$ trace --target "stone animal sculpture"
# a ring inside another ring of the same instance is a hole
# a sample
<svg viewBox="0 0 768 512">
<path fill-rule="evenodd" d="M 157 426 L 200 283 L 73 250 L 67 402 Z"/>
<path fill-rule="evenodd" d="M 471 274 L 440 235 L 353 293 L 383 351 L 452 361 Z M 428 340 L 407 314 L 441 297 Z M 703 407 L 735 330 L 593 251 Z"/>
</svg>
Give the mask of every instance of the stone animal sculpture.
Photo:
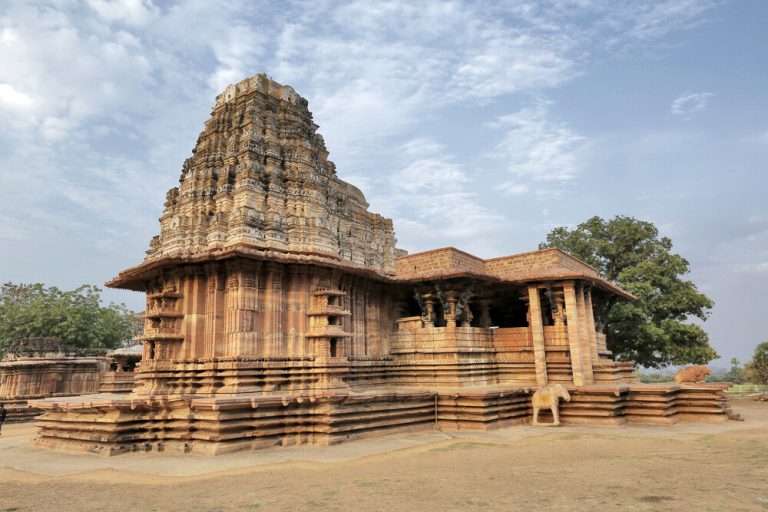
<svg viewBox="0 0 768 512">
<path fill-rule="evenodd" d="M 712 375 L 712 371 L 707 365 L 697 365 L 684 368 L 680 370 L 675 374 L 674 379 L 675 383 L 698 383 L 705 382 L 705 376 Z"/>
<path fill-rule="evenodd" d="M 552 426 L 560 426 L 559 413 L 559 401 L 562 397 L 565 401 L 570 401 L 570 395 L 565 387 L 560 384 L 548 384 L 535 392 L 532 397 L 533 415 L 533 425 Z M 552 411 L 554 421 L 550 424 L 542 424 L 538 422 L 539 411 L 543 409 L 548 409 Z"/>
</svg>

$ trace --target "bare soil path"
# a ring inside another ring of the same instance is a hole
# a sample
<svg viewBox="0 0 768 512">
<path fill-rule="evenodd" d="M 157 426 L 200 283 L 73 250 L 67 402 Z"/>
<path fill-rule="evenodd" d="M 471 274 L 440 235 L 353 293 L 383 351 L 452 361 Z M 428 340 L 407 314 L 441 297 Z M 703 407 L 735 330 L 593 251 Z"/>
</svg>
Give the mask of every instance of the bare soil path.
<svg viewBox="0 0 768 512">
<path fill-rule="evenodd" d="M 654 511 L 768 511 L 768 402 L 736 400 L 733 406 L 747 421 L 721 424 L 682 424 L 671 427 L 630 426 L 620 427 L 566 427 L 551 429 L 520 426 L 487 433 L 438 431 L 362 440 L 328 448 L 279 448 L 214 457 L 183 455 L 126 455 L 110 458 L 87 454 L 58 453 L 26 446 L 35 432 L 31 425 L 6 425 L 0 438 L 0 511 L 92 511 L 129 509 L 139 511 L 248 511 L 341 510 L 370 511 L 451 510 Z"/>
</svg>

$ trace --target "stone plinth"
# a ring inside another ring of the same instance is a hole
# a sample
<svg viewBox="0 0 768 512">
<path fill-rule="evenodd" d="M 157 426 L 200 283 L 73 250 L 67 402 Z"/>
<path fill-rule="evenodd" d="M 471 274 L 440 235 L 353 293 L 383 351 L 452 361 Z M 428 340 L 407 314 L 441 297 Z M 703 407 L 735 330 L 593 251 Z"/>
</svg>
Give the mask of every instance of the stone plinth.
<svg viewBox="0 0 768 512">
<path fill-rule="evenodd" d="M 403 387 L 364 392 L 319 395 L 285 394 L 278 396 L 245 394 L 228 397 L 196 397 L 173 395 L 158 397 L 136 397 L 105 394 L 37 402 L 43 413 L 38 419 L 39 436 L 35 441 L 36 446 L 85 451 L 105 455 L 115 455 L 128 452 L 174 452 L 218 454 L 239 450 L 301 444 L 328 445 L 359 437 L 393 432 L 425 430 L 435 428 L 466 430 L 489 430 L 531 422 L 530 388 L 495 386 L 482 386 L 473 388 L 447 388 L 428 390 Z M 667 385 L 627 385 L 570 387 L 572 401 L 561 403 L 560 416 L 563 424 L 623 425 L 628 422 L 667 425 L 682 421 L 722 422 L 726 420 L 729 409 L 721 384 L 690 386 Z M 541 412 L 540 421 L 551 422 L 550 412 Z"/>
</svg>

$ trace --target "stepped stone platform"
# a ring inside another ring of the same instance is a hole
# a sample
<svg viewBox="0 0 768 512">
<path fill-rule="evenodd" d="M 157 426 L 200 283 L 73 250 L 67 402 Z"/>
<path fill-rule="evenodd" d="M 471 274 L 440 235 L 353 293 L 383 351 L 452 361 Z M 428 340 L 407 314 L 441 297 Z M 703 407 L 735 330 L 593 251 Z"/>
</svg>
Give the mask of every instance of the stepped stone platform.
<svg viewBox="0 0 768 512">
<path fill-rule="evenodd" d="M 320 396 L 291 395 L 267 396 L 257 394 L 226 397 L 165 396 L 138 398 L 105 394 L 36 402 L 44 414 L 38 419 L 39 437 L 33 442 L 37 446 L 85 451 L 108 456 L 127 452 L 166 451 L 218 454 L 245 449 L 308 444 L 328 445 L 373 434 L 427 430 L 437 427 L 444 430 L 489 430 L 530 423 L 532 414 L 530 402 L 531 389 L 495 386 L 489 387 L 430 390 L 405 388 Z M 572 400 L 561 404 L 561 420 L 564 425 L 593 424 L 605 425 L 640 424 L 673 424 L 679 421 L 725 422 L 729 408 L 724 391 L 726 384 L 678 385 L 595 385 L 570 388 Z M 551 415 L 543 412 L 540 421 L 551 422 Z"/>
</svg>

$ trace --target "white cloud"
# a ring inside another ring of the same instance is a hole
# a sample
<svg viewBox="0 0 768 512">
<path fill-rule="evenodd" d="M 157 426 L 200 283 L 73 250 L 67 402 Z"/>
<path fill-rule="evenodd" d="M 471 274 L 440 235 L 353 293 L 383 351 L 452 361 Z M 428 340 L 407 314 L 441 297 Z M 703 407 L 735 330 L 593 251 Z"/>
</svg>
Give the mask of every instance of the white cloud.
<svg viewBox="0 0 768 512">
<path fill-rule="evenodd" d="M 624 37 L 642 41 L 646 41 L 659 38 L 674 30 L 688 29 L 703 22 L 700 15 L 718 4 L 720 0 L 672 0 L 666 1 L 649 3 L 632 1 L 622 3 L 617 7 L 622 15 L 615 18 L 619 20 L 618 27 L 623 25 Z"/>
<path fill-rule="evenodd" d="M 18 109 L 23 110 L 33 105 L 34 99 L 30 96 L 22 92 L 18 91 L 12 86 L 10 84 L 0 83 L 0 103 L 11 109 Z"/>
<path fill-rule="evenodd" d="M 470 181 L 462 166 L 456 163 L 451 159 L 444 157 L 430 157 L 414 160 L 402 169 L 393 174 L 395 187 L 402 190 L 423 192 L 428 193 L 446 191 L 454 191 Z"/>
<path fill-rule="evenodd" d="M 215 91 L 260 71 L 291 85 L 307 99 L 339 169 L 368 193 L 374 208 L 394 217 L 400 238 L 422 248 L 450 243 L 489 254 L 499 241 L 498 234 L 516 225 L 485 198 L 501 180 L 500 191 L 522 198 L 528 194 L 552 193 L 578 173 L 578 135 L 550 112 L 546 101 L 497 120 L 501 138 L 496 152 L 506 158 L 495 162 L 506 174 L 498 181 L 498 169 L 477 170 L 469 164 L 487 148 L 448 148 L 440 136 L 424 136 L 445 121 L 445 109 L 478 111 L 478 118 L 465 120 L 467 133 L 481 130 L 489 115 L 499 117 L 493 103 L 512 95 L 538 97 L 584 73 L 599 51 L 595 40 L 611 51 L 635 41 L 649 41 L 695 20 L 702 8 L 691 2 L 660 2 L 652 10 L 630 2 L 468 2 L 428 0 L 417 4 L 405 0 L 261 4 L 240 0 L 223 3 L 193 0 L 166 3 L 138 0 L 40 1 L 8 0 L 0 8 L 0 185 L 15 192 L 0 202 L 0 218 L 15 228 L 5 235 L 17 239 L 31 210 L 40 224 L 62 218 L 61 229 L 75 231 L 81 246 L 107 244 L 129 230 L 152 233 L 165 190 L 173 185 L 212 104 Z"/>
<path fill-rule="evenodd" d="M 121 22 L 126 24 L 139 26 L 144 25 L 157 17 L 160 12 L 159 8 L 155 6 L 151 0 L 88 0 L 88 5 L 97 13 L 99 17 L 109 22 Z"/>
<path fill-rule="evenodd" d="M 5 34 L 11 33 L 12 37 L 3 37 L 0 43 L 0 80 L 4 105 L 10 101 L 17 108 L 24 107 L 23 115 L 14 115 L 5 130 L 0 128 L 0 135 L 18 138 L 20 134 L 33 135 L 28 131 L 36 126 L 44 138 L 59 140 L 69 136 L 76 136 L 83 125 L 96 119 L 109 119 L 114 112 L 127 111 L 137 114 L 142 113 L 152 100 L 152 96 L 144 94 L 151 81 L 152 65 L 134 41 L 130 47 L 115 41 L 112 33 L 91 33 L 76 26 L 75 16 L 55 9 L 18 4 L 13 6 L 9 17 L 0 17 L 0 29 Z"/>
<path fill-rule="evenodd" d="M 490 101 L 502 95 L 556 87 L 575 75 L 575 40 L 551 24 L 503 23 L 493 3 L 471 4 L 460 2 L 429 1 L 417 4 L 400 0 L 372 4 L 366 1 L 355 1 L 328 8 L 315 6 L 323 12 L 297 13 L 272 38 L 274 60 L 263 64 L 277 80 L 289 83 L 311 100 L 311 104 L 334 157 L 346 165 L 359 162 L 370 147 L 381 146 L 381 140 L 400 133 L 446 106 Z"/>
<path fill-rule="evenodd" d="M 253 74 L 250 65 L 262 54 L 261 35 L 247 25 L 237 24 L 227 31 L 225 40 L 213 40 L 211 47 L 219 64 L 207 82 L 216 94 L 225 89 L 228 84 L 235 83 Z"/>
<path fill-rule="evenodd" d="M 550 197 L 560 194 L 562 184 L 571 180 L 578 174 L 579 164 L 576 152 L 585 139 L 573 131 L 567 124 L 552 119 L 549 110 L 553 103 L 539 97 L 534 104 L 515 113 L 498 117 L 488 126 L 505 132 L 497 144 L 493 156 L 502 162 L 508 172 L 513 175 L 513 179 L 503 182 L 500 189 L 511 195 L 523 194 L 533 187 L 538 194 Z"/>
<path fill-rule="evenodd" d="M 686 116 L 696 112 L 702 111 L 706 109 L 711 98 L 713 98 L 715 94 L 708 92 L 682 94 L 674 100 L 670 107 L 670 114 L 677 116 Z"/>
<path fill-rule="evenodd" d="M 447 149 L 433 137 L 423 137 L 419 138 L 413 139 L 400 146 L 399 151 L 403 152 L 407 155 L 419 157 L 430 156 L 442 153 Z"/>
<path fill-rule="evenodd" d="M 448 149 L 433 138 L 415 138 L 401 145 L 395 163 L 398 169 L 389 175 L 379 177 L 365 190 L 374 209 L 396 219 L 396 230 L 401 246 L 416 251 L 447 245 L 453 245 L 463 249 L 486 255 L 498 255 L 501 238 L 492 235 L 514 225 L 504 215 L 485 205 L 483 178 L 479 173 L 467 170 Z"/>
<path fill-rule="evenodd" d="M 528 185 L 507 181 L 501 185 L 501 190 L 508 195 L 513 195 L 511 196 L 520 195 L 525 195 L 530 191 L 530 187 Z"/>
</svg>

